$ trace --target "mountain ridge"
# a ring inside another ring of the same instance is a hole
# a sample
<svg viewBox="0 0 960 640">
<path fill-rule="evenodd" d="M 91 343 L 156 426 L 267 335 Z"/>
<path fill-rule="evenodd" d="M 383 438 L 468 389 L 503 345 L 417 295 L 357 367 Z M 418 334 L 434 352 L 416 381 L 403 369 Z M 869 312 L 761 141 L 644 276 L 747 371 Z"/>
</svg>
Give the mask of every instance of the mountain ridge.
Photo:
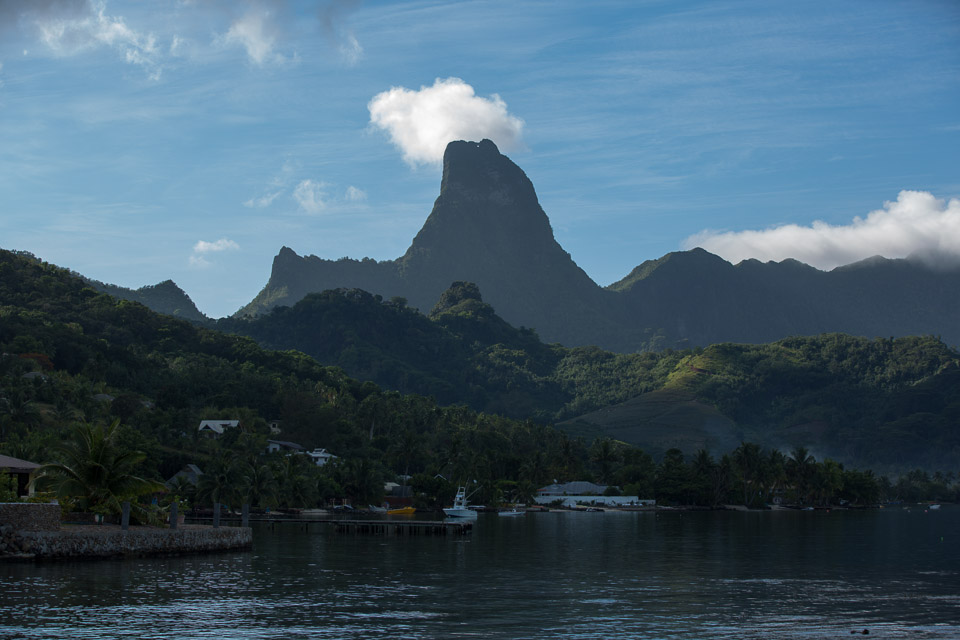
<svg viewBox="0 0 960 640">
<path fill-rule="evenodd" d="M 445 150 L 440 192 L 429 215 L 404 254 L 393 260 L 326 260 L 313 255 L 303 256 L 284 246 L 274 259 L 270 278 L 260 293 L 234 316 L 257 316 L 278 305 L 290 306 L 309 293 L 341 288 L 358 288 L 386 298 L 400 297 L 426 314 L 452 281 L 475 282 L 499 316 L 514 326 L 534 328 L 544 340 L 571 346 L 594 345 L 621 353 L 705 345 L 721 342 L 766 343 L 790 336 L 840 332 L 864 336 L 938 335 L 950 344 L 960 344 L 960 328 L 952 319 L 960 316 L 960 267 L 933 268 L 919 259 L 871 258 L 825 272 L 790 258 L 779 262 L 743 261 L 735 265 L 700 248 L 668 253 L 660 258 L 642 262 L 621 280 L 600 288 L 557 242 L 530 178 L 489 140 L 451 142 Z"/>
</svg>

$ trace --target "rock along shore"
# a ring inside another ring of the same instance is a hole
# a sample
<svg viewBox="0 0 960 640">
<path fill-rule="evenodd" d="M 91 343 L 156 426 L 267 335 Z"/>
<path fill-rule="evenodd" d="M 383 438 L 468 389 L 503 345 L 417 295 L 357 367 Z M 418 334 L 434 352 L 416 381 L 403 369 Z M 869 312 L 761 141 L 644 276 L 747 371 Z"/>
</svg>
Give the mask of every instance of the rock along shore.
<svg viewBox="0 0 960 640">
<path fill-rule="evenodd" d="M 253 531 L 248 527 L 219 527 L 187 525 L 172 529 L 153 527 L 131 526 L 126 532 L 118 525 L 63 525 L 54 530 L 32 530 L 12 526 L 8 523 L 0 526 L 0 560 L 40 560 L 70 558 L 106 558 L 120 556 L 140 556 L 249 549 L 253 542 Z"/>
</svg>

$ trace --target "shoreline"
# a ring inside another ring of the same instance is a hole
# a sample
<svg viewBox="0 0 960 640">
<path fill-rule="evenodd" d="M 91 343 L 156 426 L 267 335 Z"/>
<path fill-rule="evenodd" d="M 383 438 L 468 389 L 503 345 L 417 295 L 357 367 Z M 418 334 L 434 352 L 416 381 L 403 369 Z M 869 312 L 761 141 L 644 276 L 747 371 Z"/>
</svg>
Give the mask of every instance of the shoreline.
<svg viewBox="0 0 960 640">
<path fill-rule="evenodd" d="M 9 552 L 0 556 L 0 561 L 39 561 L 69 559 L 96 559 L 116 557 L 133 557 L 246 550 L 252 547 L 252 529 L 248 527 L 216 527 L 201 525 L 183 525 L 175 529 L 144 526 L 132 526 L 125 531 L 118 525 L 64 525 L 57 531 L 32 531 L 18 530 L 12 531 L 12 544 L 8 545 Z"/>
</svg>

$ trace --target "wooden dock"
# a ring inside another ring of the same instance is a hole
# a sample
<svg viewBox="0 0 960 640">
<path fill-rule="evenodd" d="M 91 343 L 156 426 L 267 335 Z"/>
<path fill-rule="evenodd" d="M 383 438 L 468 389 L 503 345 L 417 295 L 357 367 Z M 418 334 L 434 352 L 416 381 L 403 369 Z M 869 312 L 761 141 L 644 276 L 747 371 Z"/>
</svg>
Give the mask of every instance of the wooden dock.
<svg viewBox="0 0 960 640">
<path fill-rule="evenodd" d="M 272 531 L 279 525 L 296 525 L 303 531 L 308 531 L 314 527 L 325 527 L 332 526 L 335 533 L 351 535 L 398 536 L 462 536 L 472 533 L 474 521 L 444 520 L 440 521 L 404 519 L 372 519 L 368 520 L 342 519 L 260 518 L 250 518 L 250 524 L 258 523 L 269 526 Z M 234 517 L 221 517 L 221 523 L 225 526 L 230 526 L 229 522 L 239 523 L 239 519 Z M 190 517 L 191 522 L 209 522 L 212 518 Z"/>
<path fill-rule="evenodd" d="M 395 536 L 444 536 L 448 535 L 461 536 L 472 533 L 473 522 L 449 521 L 437 521 L 411 520 L 407 521 L 391 520 L 339 520 L 333 522 L 336 532 L 341 534 L 356 535 Z"/>
</svg>

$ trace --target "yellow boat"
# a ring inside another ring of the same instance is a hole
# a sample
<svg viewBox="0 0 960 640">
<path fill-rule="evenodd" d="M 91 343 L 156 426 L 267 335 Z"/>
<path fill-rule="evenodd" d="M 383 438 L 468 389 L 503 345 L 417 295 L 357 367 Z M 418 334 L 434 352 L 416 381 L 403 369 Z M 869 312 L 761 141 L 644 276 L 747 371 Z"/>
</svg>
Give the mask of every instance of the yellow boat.
<svg viewBox="0 0 960 640">
<path fill-rule="evenodd" d="M 410 515 L 414 514 L 416 510 L 413 506 L 408 506 L 400 508 L 386 510 L 388 515 Z"/>
</svg>

